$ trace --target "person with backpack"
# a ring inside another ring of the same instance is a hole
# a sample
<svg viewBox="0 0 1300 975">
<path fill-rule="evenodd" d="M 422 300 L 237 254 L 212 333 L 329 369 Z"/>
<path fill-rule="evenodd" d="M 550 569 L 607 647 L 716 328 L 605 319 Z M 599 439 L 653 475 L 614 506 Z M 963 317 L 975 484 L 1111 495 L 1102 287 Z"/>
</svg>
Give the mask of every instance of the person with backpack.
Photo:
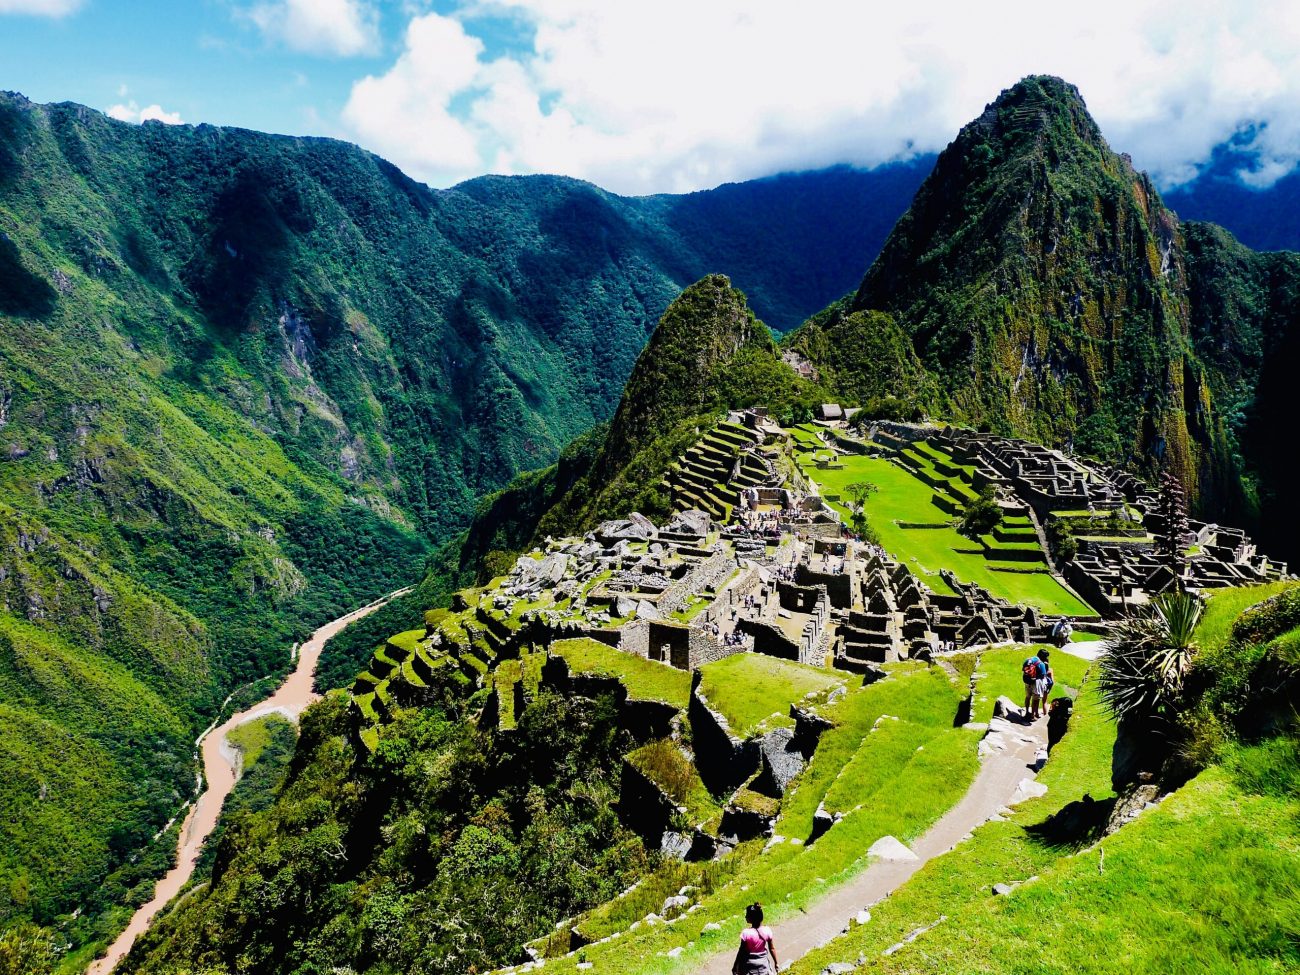
<svg viewBox="0 0 1300 975">
<path fill-rule="evenodd" d="M 1022 665 L 1022 679 L 1025 686 L 1025 702 L 1024 709 L 1028 720 L 1033 721 L 1039 718 L 1042 701 L 1040 697 L 1041 682 L 1047 670 L 1038 654 L 1025 659 Z"/>
<path fill-rule="evenodd" d="M 733 975 L 769 975 L 779 969 L 771 928 L 763 924 L 763 910 L 761 904 L 757 902 L 747 906 L 745 914 L 749 926 L 741 932 L 741 941 L 732 969 Z M 770 955 L 770 967 L 768 960 Z"/>
<path fill-rule="evenodd" d="M 1040 704 L 1043 714 L 1047 713 L 1050 694 L 1054 686 L 1054 676 L 1050 662 L 1050 649 L 1044 648 L 1038 651 L 1038 653 L 1043 672 L 1040 682 L 1041 688 L 1039 692 Z"/>
</svg>

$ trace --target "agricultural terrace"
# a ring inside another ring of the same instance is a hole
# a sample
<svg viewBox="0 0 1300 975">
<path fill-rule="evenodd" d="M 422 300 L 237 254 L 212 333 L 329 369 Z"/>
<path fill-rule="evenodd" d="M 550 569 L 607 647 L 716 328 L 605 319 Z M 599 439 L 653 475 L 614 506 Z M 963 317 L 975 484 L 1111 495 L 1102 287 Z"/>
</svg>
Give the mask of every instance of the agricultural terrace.
<svg viewBox="0 0 1300 975">
<path fill-rule="evenodd" d="M 985 547 L 959 534 L 951 525 L 953 516 L 934 504 L 934 488 L 894 462 L 878 457 L 841 454 L 837 468 L 817 468 L 810 452 L 796 450 L 796 458 L 805 476 L 816 482 L 823 496 L 846 520 L 851 513 L 845 500 L 848 484 L 868 480 L 880 488 L 866 503 L 866 514 L 883 547 L 939 593 L 952 592 L 938 571 L 947 567 L 963 582 L 978 584 L 994 596 L 1052 613 L 1087 616 L 1095 612 L 1060 585 L 1046 570 L 1027 571 L 1026 562 L 1004 562 L 987 557 Z M 990 554 L 997 555 L 996 544 L 989 549 Z M 906 525 L 925 525 L 934 527 L 902 527 Z"/>
<path fill-rule="evenodd" d="M 819 696 L 843 685 L 848 675 L 826 669 L 753 653 L 741 653 L 701 666 L 701 690 L 712 706 L 727 718 L 733 734 L 744 737 L 759 731 L 793 725 L 789 715 L 790 704 L 807 704 L 806 698 Z"/>
</svg>

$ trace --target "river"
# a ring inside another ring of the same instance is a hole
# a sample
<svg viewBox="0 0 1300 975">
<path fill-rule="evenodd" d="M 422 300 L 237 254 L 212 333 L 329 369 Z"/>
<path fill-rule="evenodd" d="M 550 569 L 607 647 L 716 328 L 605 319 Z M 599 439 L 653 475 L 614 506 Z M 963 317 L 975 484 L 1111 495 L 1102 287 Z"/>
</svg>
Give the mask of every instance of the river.
<svg viewBox="0 0 1300 975">
<path fill-rule="evenodd" d="M 138 909 L 125 929 L 109 948 L 106 955 L 94 961 L 86 970 L 86 975 L 107 975 L 129 951 L 137 936 L 146 930 L 154 917 L 185 885 L 191 877 L 204 842 L 215 827 L 223 804 L 236 783 L 239 769 L 239 754 L 226 741 L 227 733 L 236 726 L 271 713 L 279 713 L 295 722 L 304 709 L 320 697 L 313 689 L 314 672 L 324 644 L 348 625 L 376 610 L 392 599 L 411 591 L 403 588 L 320 627 L 301 645 L 293 671 L 271 695 L 259 703 L 232 716 L 217 728 L 208 730 L 196 741 L 206 779 L 206 787 L 190 807 L 180 830 L 176 865 L 158 882 L 153 898 Z"/>
</svg>

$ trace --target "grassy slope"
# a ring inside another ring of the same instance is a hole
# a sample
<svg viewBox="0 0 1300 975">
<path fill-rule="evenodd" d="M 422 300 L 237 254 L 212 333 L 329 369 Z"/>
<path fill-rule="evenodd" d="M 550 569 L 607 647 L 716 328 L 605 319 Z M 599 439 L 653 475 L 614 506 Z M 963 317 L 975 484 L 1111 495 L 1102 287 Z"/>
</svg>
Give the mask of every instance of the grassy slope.
<svg viewBox="0 0 1300 975">
<path fill-rule="evenodd" d="M 1219 649 L 1230 639 L 1233 622 L 1248 608 L 1280 592 L 1295 586 L 1296 582 L 1277 582 L 1218 590 L 1211 593 L 1196 633 L 1197 642 L 1202 649 Z"/>
<path fill-rule="evenodd" d="M 664 702 L 684 710 L 689 701 L 691 674 L 667 665 L 628 654 L 587 638 L 556 641 L 551 647 L 552 653 L 563 657 L 573 673 L 578 673 L 617 677 L 627 688 L 631 698 Z"/>
<path fill-rule="evenodd" d="M 1050 787 L 1046 796 L 1023 804 L 1009 821 L 985 824 L 960 848 L 928 864 L 912 881 L 872 911 L 872 921 L 803 958 L 792 969 L 793 975 L 812 975 L 831 962 L 867 958 L 873 971 L 920 973 L 1033 971 L 1102 973 L 1116 971 L 1276 972 L 1296 970 L 1300 954 L 1294 934 L 1300 925 L 1300 799 L 1300 752 L 1291 738 L 1228 749 L 1226 762 L 1205 772 L 1119 832 L 1094 846 L 1091 835 L 1053 839 L 1051 816 L 1085 795 L 1104 800 L 1110 793 L 1110 760 L 1115 730 L 1090 685 L 1084 685 L 1067 737 L 1057 746 L 1039 780 Z M 1285 587 L 1269 584 L 1214 592 L 1196 636 L 1202 648 L 1220 648 L 1241 611 Z M 941 926 L 886 958 L 882 953 L 915 930 L 944 917 Z M 1008 896 L 992 896 L 991 884 L 1028 882 Z M 1065 680 L 1067 659 L 1058 652 L 1055 667 Z"/>
<path fill-rule="evenodd" d="M 816 805 L 847 760 L 862 751 L 862 766 L 872 768 L 879 787 L 862 804 L 813 845 L 782 841 L 750 859 L 702 901 L 704 907 L 671 926 L 639 927 L 608 944 L 590 946 L 584 953 L 597 969 L 625 973 L 660 973 L 689 971 L 702 960 L 732 945 L 740 928 L 744 905 L 758 899 L 766 905 L 772 918 L 807 909 L 823 893 L 866 867 L 865 849 L 876 839 L 889 833 L 907 842 L 924 832 L 964 792 L 975 773 L 977 733 L 951 727 L 960 692 L 941 670 L 908 664 L 892 668 L 894 678 L 854 690 L 826 711 L 840 723 L 823 736 L 816 755 L 784 802 L 786 808 L 777 824 L 777 834 L 797 840 L 807 835 Z M 935 730 L 923 750 L 877 747 L 878 737 L 864 732 L 883 713 Z M 574 971 L 577 956 L 548 960 L 547 970 Z M 679 946 L 685 950 L 673 960 L 665 952 Z M 722 925 L 718 931 L 702 930 L 711 921 Z"/>
<path fill-rule="evenodd" d="M 701 689 L 713 707 L 726 717 L 734 734 L 742 738 L 759 728 L 790 725 L 789 708 L 791 704 L 802 702 L 806 695 L 824 692 L 844 682 L 844 677 L 825 670 L 754 653 L 740 653 L 702 667 Z"/>
<path fill-rule="evenodd" d="M 821 485 L 824 494 L 842 497 L 848 484 L 864 479 L 875 483 L 880 490 L 868 499 L 866 508 L 870 524 L 878 534 L 883 546 L 938 592 L 950 591 L 939 575 L 940 568 L 949 568 L 961 581 L 977 583 L 996 596 L 1051 612 L 1092 615 L 1093 611 L 1060 586 L 1058 582 L 1046 573 L 995 572 L 983 555 L 967 554 L 975 544 L 950 527 L 917 529 L 900 528 L 897 522 L 947 525 L 953 517 L 932 504 L 933 489 L 901 467 L 885 459 L 855 455 L 842 455 L 840 469 L 819 469 L 805 460 L 806 454 L 799 459 L 807 475 Z M 848 514 L 846 506 L 832 501 L 840 512 Z"/>
</svg>

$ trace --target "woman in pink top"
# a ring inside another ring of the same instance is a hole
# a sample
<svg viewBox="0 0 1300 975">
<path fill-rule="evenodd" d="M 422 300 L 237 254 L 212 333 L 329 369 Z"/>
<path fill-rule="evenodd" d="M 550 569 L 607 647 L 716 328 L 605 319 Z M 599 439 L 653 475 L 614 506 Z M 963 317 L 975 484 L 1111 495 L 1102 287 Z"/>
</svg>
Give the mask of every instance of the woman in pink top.
<svg viewBox="0 0 1300 975">
<path fill-rule="evenodd" d="M 746 921 L 750 926 L 741 932 L 741 941 L 733 968 L 733 975 L 766 975 L 777 970 L 778 964 L 771 929 L 763 924 L 763 912 L 761 904 L 755 903 L 746 908 Z M 771 959 L 770 968 L 768 960 L 769 954 Z"/>
</svg>

